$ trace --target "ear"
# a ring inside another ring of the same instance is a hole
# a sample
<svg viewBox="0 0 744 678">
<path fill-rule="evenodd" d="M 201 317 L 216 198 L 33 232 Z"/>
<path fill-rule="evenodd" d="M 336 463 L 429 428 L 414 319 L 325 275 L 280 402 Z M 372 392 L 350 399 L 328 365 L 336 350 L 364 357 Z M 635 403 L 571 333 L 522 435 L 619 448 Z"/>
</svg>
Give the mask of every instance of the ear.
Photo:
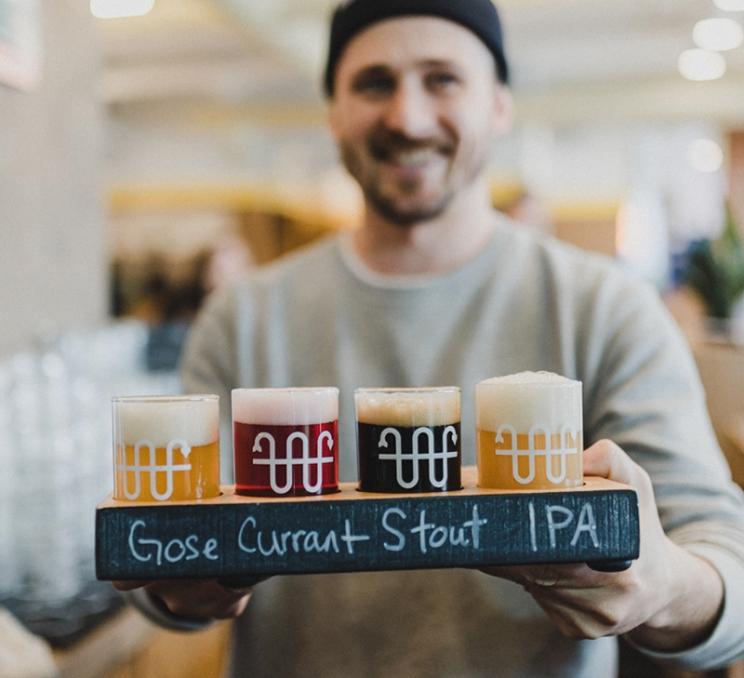
<svg viewBox="0 0 744 678">
<path fill-rule="evenodd" d="M 505 85 L 498 83 L 495 89 L 494 94 L 493 123 L 494 131 L 497 136 L 501 136 L 509 132 L 512 128 L 514 117 L 514 104 L 511 90 Z"/>
</svg>

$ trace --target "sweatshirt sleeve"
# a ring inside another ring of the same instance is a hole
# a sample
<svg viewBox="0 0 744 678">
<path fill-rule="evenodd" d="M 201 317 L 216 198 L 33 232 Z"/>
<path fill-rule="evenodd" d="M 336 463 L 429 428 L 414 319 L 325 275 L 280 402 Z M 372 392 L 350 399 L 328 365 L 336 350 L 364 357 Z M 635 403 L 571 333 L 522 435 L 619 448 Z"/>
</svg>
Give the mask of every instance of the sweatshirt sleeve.
<svg viewBox="0 0 744 678">
<path fill-rule="evenodd" d="M 174 631 L 198 631 L 204 629 L 213 623 L 213 620 L 207 619 L 191 618 L 173 614 L 157 599 L 152 596 L 144 589 L 136 589 L 122 594 L 125 599 L 142 613 L 145 617 L 159 626 Z"/>
<path fill-rule="evenodd" d="M 741 490 L 731 481 L 730 472 L 715 438 L 706 409 L 704 394 L 689 348 L 655 292 L 640 283 L 626 286 L 599 299 L 592 329 L 593 335 L 604 339 L 604 347 L 596 348 L 597 372 L 591 381 L 594 386 L 585 396 L 586 427 L 589 444 L 603 438 L 613 440 L 650 473 L 660 517 L 667 535 L 682 547 L 706 559 L 717 569 L 724 583 L 724 606 L 722 614 L 711 636 L 700 645 L 679 653 L 662 653 L 639 649 L 656 660 L 695 670 L 702 670 L 729 665 L 744 655 L 744 497 Z"/>
</svg>

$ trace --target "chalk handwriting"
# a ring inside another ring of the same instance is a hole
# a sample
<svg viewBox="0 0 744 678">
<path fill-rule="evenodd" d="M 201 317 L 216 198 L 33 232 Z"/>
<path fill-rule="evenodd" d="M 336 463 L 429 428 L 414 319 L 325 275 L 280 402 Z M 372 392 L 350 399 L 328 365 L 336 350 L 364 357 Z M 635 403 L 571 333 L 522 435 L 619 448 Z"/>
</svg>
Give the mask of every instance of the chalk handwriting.
<svg viewBox="0 0 744 678">
<path fill-rule="evenodd" d="M 507 540 L 514 527 L 513 521 L 500 521 L 487 504 L 473 502 L 461 513 L 443 512 L 426 505 L 388 504 L 372 517 L 359 516 L 355 526 L 353 517 L 338 516 L 338 523 L 322 521 L 320 525 L 309 519 L 307 525 L 292 520 L 291 529 L 282 529 L 282 525 L 259 512 L 245 515 L 237 528 L 236 550 L 221 556 L 217 538 L 201 532 L 198 523 L 185 533 L 164 536 L 153 518 L 151 525 L 142 518 L 133 520 L 129 526 L 127 544 L 130 558 L 153 568 L 192 561 L 213 561 L 232 558 L 235 551 L 245 558 L 276 561 L 314 555 L 326 556 L 329 562 L 342 562 L 350 557 L 366 557 L 378 550 L 403 557 L 434 556 L 458 551 L 481 552 L 485 558 Z M 565 505 L 528 501 L 522 526 L 526 547 L 532 553 L 544 553 L 575 548 L 600 550 L 601 546 L 594 505 L 585 500 L 572 509 Z"/>
<path fill-rule="evenodd" d="M 393 552 L 403 551 L 407 547 L 409 538 L 421 554 L 444 547 L 466 547 L 479 550 L 482 539 L 482 528 L 488 521 L 480 516 L 477 504 L 472 507 L 470 518 L 457 524 L 438 524 L 428 519 L 426 509 L 422 509 L 410 516 L 399 507 L 390 507 L 382 513 L 380 524 L 387 538 L 383 542 L 383 549 Z M 238 535 L 238 546 L 241 551 L 266 557 L 280 557 L 290 554 L 330 553 L 354 555 L 356 543 L 372 541 L 371 535 L 354 532 L 349 518 L 344 520 L 342 529 L 318 530 L 297 529 L 293 530 L 261 529 L 255 516 L 249 516 L 242 522 Z"/>
<path fill-rule="evenodd" d="M 421 509 L 418 513 L 418 518 L 413 520 L 414 525 L 406 530 L 413 536 L 421 554 L 426 554 L 429 549 L 436 550 L 446 545 L 450 547 L 471 547 L 475 550 L 480 549 L 481 535 L 481 528 L 489 521 L 480 518 L 478 504 L 473 504 L 471 518 L 457 525 L 442 525 L 428 521 L 426 509 Z M 386 510 L 383 514 L 381 522 L 383 528 L 395 541 L 383 541 L 383 548 L 388 551 L 397 552 L 402 551 L 406 546 L 407 541 L 406 537 L 405 526 L 408 516 L 401 508 L 393 507 Z"/>
<path fill-rule="evenodd" d="M 574 526 L 570 546 L 575 547 L 583 534 L 587 534 L 594 548 L 599 550 L 600 544 L 597 532 L 597 526 L 593 508 L 590 503 L 585 502 L 580 509 L 578 518 L 573 510 L 564 506 L 556 505 L 548 505 L 544 506 L 550 548 L 556 550 L 559 532 Z M 532 501 L 528 504 L 530 535 L 530 545 L 533 552 L 538 551 L 536 510 Z"/>
<path fill-rule="evenodd" d="M 354 544 L 361 541 L 368 541 L 372 538 L 368 535 L 353 533 L 350 520 L 345 518 L 343 531 L 329 530 L 322 535 L 318 530 L 292 530 L 282 531 L 274 529 L 266 531 L 258 529 L 258 524 L 255 517 L 249 516 L 242 522 L 238 536 L 238 546 L 241 551 L 252 554 L 257 552 L 266 557 L 275 556 L 283 556 L 290 552 L 295 553 L 341 553 L 339 542 L 343 544 L 349 555 L 354 555 Z"/>
<path fill-rule="evenodd" d="M 183 539 L 175 538 L 165 542 L 163 540 L 138 536 L 146 527 L 145 521 L 138 519 L 133 522 L 130 528 L 128 542 L 131 555 L 140 562 L 149 562 L 154 560 L 154 564 L 161 566 L 164 560 L 168 563 L 177 563 L 183 560 L 188 561 L 195 560 L 203 557 L 210 561 L 218 560 L 219 556 L 216 552 L 218 545 L 217 539 L 213 538 L 206 539 L 202 548 L 197 534 L 191 534 Z"/>
</svg>

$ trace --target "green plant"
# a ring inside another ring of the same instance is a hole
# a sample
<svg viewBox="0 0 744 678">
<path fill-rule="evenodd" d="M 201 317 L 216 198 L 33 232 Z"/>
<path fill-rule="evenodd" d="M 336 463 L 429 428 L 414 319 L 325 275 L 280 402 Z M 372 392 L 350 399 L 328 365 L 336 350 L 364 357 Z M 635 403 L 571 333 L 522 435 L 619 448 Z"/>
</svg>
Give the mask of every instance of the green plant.
<svg viewBox="0 0 744 678">
<path fill-rule="evenodd" d="M 698 244 L 691 250 L 683 281 L 700 295 L 711 317 L 726 319 L 730 318 L 735 304 L 744 292 L 744 243 L 731 210 L 727 204 L 726 211 L 726 224 L 720 237 L 714 241 L 706 240 Z"/>
</svg>

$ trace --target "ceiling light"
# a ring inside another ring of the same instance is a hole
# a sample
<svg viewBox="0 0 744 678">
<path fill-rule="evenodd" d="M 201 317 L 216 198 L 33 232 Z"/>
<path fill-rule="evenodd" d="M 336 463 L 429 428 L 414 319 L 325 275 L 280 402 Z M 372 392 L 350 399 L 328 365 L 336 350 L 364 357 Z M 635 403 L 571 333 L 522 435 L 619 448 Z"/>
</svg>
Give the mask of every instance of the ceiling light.
<svg viewBox="0 0 744 678">
<path fill-rule="evenodd" d="M 90 8 L 91 12 L 95 17 L 106 19 L 139 16 L 145 15 L 153 9 L 155 0 L 90 0 Z"/>
<path fill-rule="evenodd" d="M 680 72 L 686 79 L 696 81 L 703 81 L 719 79 L 726 73 L 726 62 L 723 56 L 717 52 L 701 49 L 690 49 L 684 51 L 680 56 L 678 62 L 678 67 Z"/>
<path fill-rule="evenodd" d="M 720 9 L 726 11 L 744 11 L 744 0 L 714 0 L 715 5 Z"/>
<path fill-rule="evenodd" d="M 697 22 L 693 30 L 693 39 L 696 45 L 703 49 L 718 51 L 724 51 L 734 49 L 740 46 L 744 40 L 744 32 L 740 24 L 733 19 L 720 17 L 705 19 Z"/>
<path fill-rule="evenodd" d="M 714 173 L 719 171 L 723 164 L 723 151 L 718 143 L 709 139 L 697 139 L 690 144 L 688 151 L 688 158 L 692 167 L 698 171 L 706 173 Z"/>
</svg>

